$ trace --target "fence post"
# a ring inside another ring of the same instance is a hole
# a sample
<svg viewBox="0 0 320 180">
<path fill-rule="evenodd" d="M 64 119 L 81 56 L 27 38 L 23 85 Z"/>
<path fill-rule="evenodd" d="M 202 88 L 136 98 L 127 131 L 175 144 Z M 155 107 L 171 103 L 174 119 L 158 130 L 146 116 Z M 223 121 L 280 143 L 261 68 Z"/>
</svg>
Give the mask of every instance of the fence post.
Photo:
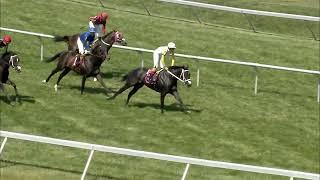
<svg viewBox="0 0 320 180">
<path fill-rule="evenodd" d="M 258 71 L 257 67 L 254 67 L 255 71 L 255 81 L 254 92 L 255 96 L 257 94 L 258 82 Z"/>
<path fill-rule="evenodd" d="M 149 10 L 144 3 L 143 1 L 142 4 L 144 8 L 148 14 L 150 17 L 151 15 L 151 14 Z"/>
<path fill-rule="evenodd" d="M 307 23 L 305 23 L 307 28 L 310 32 L 311 33 L 313 38 L 315 39 L 313 40 L 319 41 L 316 36 L 315 34 L 308 23 L 309 22 L 304 21 Z"/>
<path fill-rule="evenodd" d="M 256 29 L 254 25 L 250 20 L 250 19 L 247 14 L 243 13 L 240 14 L 244 15 L 248 22 L 250 26 L 255 33 L 257 33 Z"/>
<path fill-rule="evenodd" d="M 294 180 L 294 178 L 292 177 L 290 177 L 290 180 Z"/>
<path fill-rule="evenodd" d="M 2 152 L 7 141 L 7 137 L 5 137 L 1 145 L 0 150 L 0 156 Z"/>
<path fill-rule="evenodd" d="M 199 60 L 197 60 L 197 87 L 199 87 L 199 79 L 200 81 L 199 77 L 200 79 L 200 73 L 199 64 Z"/>
<path fill-rule="evenodd" d="M 320 103 L 320 78 L 318 78 L 318 87 L 317 98 L 317 102 Z"/>
<path fill-rule="evenodd" d="M 84 170 L 82 175 L 81 180 L 84 180 L 86 175 L 86 173 L 87 171 L 92 158 L 94 151 L 93 146 L 92 148 L 88 159 Z"/>
<path fill-rule="evenodd" d="M 39 35 L 40 45 L 40 51 L 41 61 L 43 61 L 43 42 L 41 37 Z"/>
<path fill-rule="evenodd" d="M 183 175 L 181 179 L 181 180 L 185 180 L 185 179 L 187 175 L 190 164 L 187 164 Z"/>
<path fill-rule="evenodd" d="M 141 59 L 141 66 L 143 69 L 144 65 L 143 52 L 142 51 L 138 51 L 139 54 Z"/>
</svg>

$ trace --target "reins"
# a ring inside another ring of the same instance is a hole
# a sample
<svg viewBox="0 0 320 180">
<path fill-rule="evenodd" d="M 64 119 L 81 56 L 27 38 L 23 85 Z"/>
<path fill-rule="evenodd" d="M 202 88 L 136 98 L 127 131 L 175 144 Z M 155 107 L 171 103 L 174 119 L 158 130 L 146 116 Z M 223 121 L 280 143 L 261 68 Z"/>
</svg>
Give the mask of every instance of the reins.
<svg viewBox="0 0 320 180">
<path fill-rule="evenodd" d="M 183 77 L 183 79 L 180 78 L 178 77 L 170 71 L 168 70 L 166 70 L 167 72 L 178 80 L 185 84 L 186 82 L 190 80 L 191 79 L 185 79 L 184 74 L 184 72 L 188 72 L 190 70 L 186 70 L 182 69 L 182 71 L 180 75 L 181 78 L 181 74 Z"/>
</svg>

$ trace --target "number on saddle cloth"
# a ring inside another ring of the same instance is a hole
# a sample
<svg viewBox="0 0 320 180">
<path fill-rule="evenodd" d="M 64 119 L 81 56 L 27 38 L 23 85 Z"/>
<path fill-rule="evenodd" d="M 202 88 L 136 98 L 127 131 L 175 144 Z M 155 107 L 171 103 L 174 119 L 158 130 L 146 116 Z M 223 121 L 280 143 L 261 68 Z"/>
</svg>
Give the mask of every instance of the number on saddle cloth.
<svg viewBox="0 0 320 180">
<path fill-rule="evenodd" d="M 150 69 L 149 69 L 146 74 L 144 78 L 144 79 L 145 84 L 155 85 L 158 79 L 158 74 L 153 71 Z"/>
<path fill-rule="evenodd" d="M 74 61 L 73 66 L 77 67 L 81 66 L 79 65 L 84 63 L 85 55 L 77 54 L 75 58 L 74 57 Z"/>
</svg>

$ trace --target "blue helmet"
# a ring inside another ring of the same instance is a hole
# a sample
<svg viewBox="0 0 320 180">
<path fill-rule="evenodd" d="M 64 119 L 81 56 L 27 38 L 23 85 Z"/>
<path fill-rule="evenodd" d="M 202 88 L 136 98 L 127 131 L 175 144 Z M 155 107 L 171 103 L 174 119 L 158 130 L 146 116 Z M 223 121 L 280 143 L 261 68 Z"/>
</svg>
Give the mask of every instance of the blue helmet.
<svg viewBox="0 0 320 180">
<path fill-rule="evenodd" d="M 89 32 L 95 32 L 95 28 L 89 28 Z"/>
</svg>

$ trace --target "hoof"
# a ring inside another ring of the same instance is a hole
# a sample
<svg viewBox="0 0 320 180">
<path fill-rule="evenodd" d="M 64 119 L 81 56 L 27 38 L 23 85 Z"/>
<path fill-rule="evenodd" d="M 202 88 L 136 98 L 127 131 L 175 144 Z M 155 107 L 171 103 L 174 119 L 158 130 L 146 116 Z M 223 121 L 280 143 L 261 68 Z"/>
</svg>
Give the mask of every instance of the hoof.
<svg viewBox="0 0 320 180">
<path fill-rule="evenodd" d="M 116 98 L 113 96 L 108 98 L 106 99 L 108 100 L 114 100 Z"/>
<path fill-rule="evenodd" d="M 54 87 L 55 91 L 56 93 L 58 90 L 58 85 L 56 83 Z"/>
<path fill-rule="evenodd" d="M 42 83 L 47 83 L 47 81 L 46 80 L 42 80 Z"/>
</svg>

